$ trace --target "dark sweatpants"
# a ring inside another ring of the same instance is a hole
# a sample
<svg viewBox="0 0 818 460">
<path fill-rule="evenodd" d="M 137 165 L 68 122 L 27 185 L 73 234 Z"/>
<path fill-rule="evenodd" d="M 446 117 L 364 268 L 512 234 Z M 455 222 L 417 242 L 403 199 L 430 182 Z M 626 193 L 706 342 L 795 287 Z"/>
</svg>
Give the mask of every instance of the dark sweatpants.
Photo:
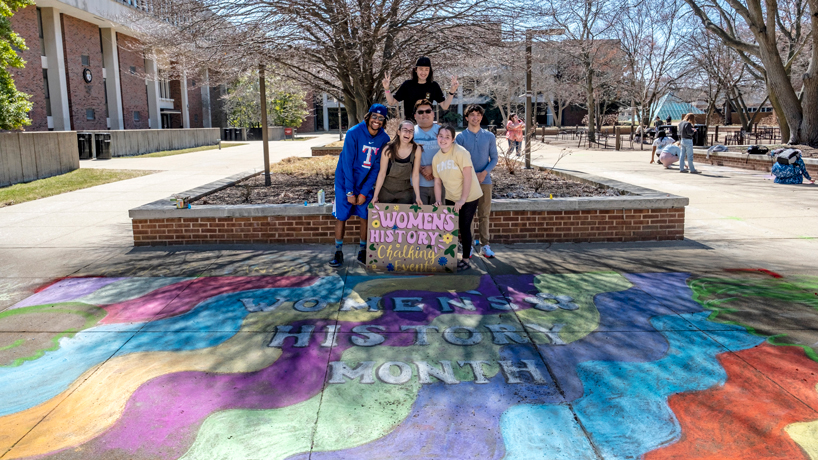
<svg viewBox="0 0 818 460">
<path fill-rule="evenodd" d="M 471 230 L 472 222 L 477 210 L 479 199 L 470 202 L 466 202 L 461 208 L 459 212 L 459 240 L 463 249 L 463 259 L 467 259 L 471 257 L 472 244 L 473 240 Z M 453 205 L 456 203 L 450 200 L 446 200 L 446 205 Z"/>
</svg>

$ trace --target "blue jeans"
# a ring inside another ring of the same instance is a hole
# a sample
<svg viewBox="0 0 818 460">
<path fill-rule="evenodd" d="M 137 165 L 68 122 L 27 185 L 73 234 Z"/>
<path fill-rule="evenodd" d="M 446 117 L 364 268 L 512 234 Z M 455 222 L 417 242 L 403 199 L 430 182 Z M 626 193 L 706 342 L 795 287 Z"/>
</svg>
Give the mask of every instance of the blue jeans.
<svg viewBox="0 0 818 460">
<path fill-rule="evenodd" d="M 513 153 L 516 148 L 517 155 L 521 155 L 521 146 L 522 142 L 518 141 L 508 140 L 509 148 L 509 155 Z"/>
<path fill-rule="evenodd" d="M 692 139 L 681 139 L 680 148 L 681 146 L 680 163 L 680 171 L 685 169 L 685 156 L 688 162 L 688 166 L 691 171 L 695 171 L 695 168 L 693 164 L 693 143 Z"/>
</svg>

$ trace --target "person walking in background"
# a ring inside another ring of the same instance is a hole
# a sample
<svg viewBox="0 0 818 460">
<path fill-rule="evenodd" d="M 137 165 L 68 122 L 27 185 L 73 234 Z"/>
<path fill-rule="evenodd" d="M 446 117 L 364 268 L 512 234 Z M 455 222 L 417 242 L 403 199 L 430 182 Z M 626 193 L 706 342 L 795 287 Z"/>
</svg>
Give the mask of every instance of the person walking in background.
<svg viewBox="0 0 818 460">
<path fill-rule="evenodd" d="M 443 202 L 443 187 L 445 187 L 445 201 L 447 205 L 453 205 L 454 211 L 459 213 L 459 225 L 458 234 L 462 247 L 462 257 L 457 267 L 459 272 L 470 268 L 469 260 L 471 256 L 472 242 L 471 226 L 482 192 L 468 152 L 461 146 L 455 143 L 455 129 L 447 125 L 441 127 L 438 136 L 438 142 L 440 149 L 433 158 L 433 170 L 435 187 L 436 205 L 440 206 Z"/>
<path fill-rule="evenodd" d="M 654 163 L 654 157 L 659 156 L 659 152 L 661 152 L 664 147 L 673 143 L 674 143 L 674 139 L 666 136 L 666 131 L 660 130 L 657 135 L 656 139 L 652 142 L 651 164 Z"/>
<path fill-rule="evenodd" d="M 692 175 L 701 173 L 695 169 L 693 162 L 693 137 L 696 130 L 692 124 L 695 120 L 694 114 L 688 113 L 683 118 L 678 127 L 680 139 L 681 154 L 680 155 L 680 167 L 679 171 L 682 173 L 687 173 L 688 171 L 685 167 L 685 158 L 687 158 L 689 171 Z"/>
<path fill-rule="evenodd" d="M 478 217 L 478 238 L 473 241 L 475 247 L 482 244 L 481 249 L 482 255 L 487 258 L 493 258 L 494 254 L 490 247 L 489 240 L 489 218 L 491 210 L 492 183 L 490 173 L 499 160 L 495 135 L 481 127 L 481 123 L 484 116 L 484 109 L 480 106 L 475 104 L 467 107 L 464 113 L 467 121 L 467 129 L 457 135 L 455 140 L 457 144 L 463 147 L 469 152 L 473 168 L 481 188 L 482 194 L 478 201 L 477 213 Z"/>
<path fill-rule="evenodd" d="M 381 156 L 381 163 L 375 187 L 372 203 L 386 203 L 409 204 L 416 203 L 422 205 L 418 188 L 418 180 L 422 148 L 414 142 L 414 122 L 405 119 L 399 126 L 395 137 L 385 147 Z"/>
<path fill-rule="evenodd" d="M 657 114 L 654 120 L 654 127 L 658 129 L 661 125 L 662 123 L 662 121 L 658 115 Z"/>
<path fill-rule="evenodd" d="M 456 75 L 451 77 L 450 87 L 447 95 L 445 96 L 439 84 L 435 81 L 430 59 L 426 57 L 420 57 L 412 71 L 412 78 L 403 82 L 393 96 L 390 90 L 391 77 L 388 72 L 382 81 L 387 101 L 390 105 L 396 105 L 400 101 L 404 101 L 404 109 L 407 114 L 415 107 L 416 102 L 423 99 L 438 102 L 442 110 L 448 110 L 459 85 Z"/>
<path fill-rule="evenodd" d="M 669 114 L 666 120 L 665 119 L 666 125 L 671 125 L 672 121 L 672 119 L 670 115 Z"/>
<path fill-rule="evenodd" d="M 432 102 L 427 99 L 423 99 L 416 102 L 414 110 L 414 116 L 418 124 L 414 127 L 414 141 L 423 148 L 420 159 L 420 169 L 417 181 L 413 178 L 413 185 L 417 183 L 419 186 L 420 200 L 422 204 L 431 205 L 435 203 L 434 178 L 432 171 L 432 160 L 439 149 L 437 138 L 440 126 L 433 121 L 434 117 L 433 111 Z"/>
<path fill-rule="evenodd" d="M 375 184 L 381 165 L 381 151 L 390 139 L 383 128 L 388 117 L 388 108 L 380 104 L 373 104 L 361 123 L 348 130 L 342 151 L 339 157 L 335 173 L 335 197 L 332 214 L 337 220 L 335 226 L 335 254 L 329 265 L 335 268 L 343 266 L 343 253 L 342 248 L 346 221 L 353 215 L 360 217 L 360 246 L 357 258 L 358 262 L 364 264 L 368 213 L 366 206 L 372 198 Z"/>
<path fill-rule="evenodd" d="M 506 136 L 508 141 L 509 149 L 508 153 L 509 155 L 516 151 L 517 156 L 521 156 L 521 146 L 523 138 L 524 122 L 517 117 L 516 113 L 510 113 L 508 121 L 506 125 Z"/>
</svg>

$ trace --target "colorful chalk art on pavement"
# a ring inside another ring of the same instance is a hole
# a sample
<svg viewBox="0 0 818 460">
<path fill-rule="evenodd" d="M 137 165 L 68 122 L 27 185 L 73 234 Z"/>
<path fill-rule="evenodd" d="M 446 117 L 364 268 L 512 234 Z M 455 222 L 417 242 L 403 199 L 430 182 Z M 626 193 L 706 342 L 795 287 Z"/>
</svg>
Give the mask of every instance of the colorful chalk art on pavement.
<svg viewBox="0 0 818 460">
<path fill-rule="evenodd" d="M 674 273 L 621 274 L 613 272 L 498 276 L 332 277 L 68 278 L 57 280 L 0 315 L 0 458 L 117 459 L 391 459 L 395 458 L 496 459 L 682 459 L 818 459 L 818 277 L 782 277 L 770 272 L 734 271 L 708 276 Z"/>
</svg>

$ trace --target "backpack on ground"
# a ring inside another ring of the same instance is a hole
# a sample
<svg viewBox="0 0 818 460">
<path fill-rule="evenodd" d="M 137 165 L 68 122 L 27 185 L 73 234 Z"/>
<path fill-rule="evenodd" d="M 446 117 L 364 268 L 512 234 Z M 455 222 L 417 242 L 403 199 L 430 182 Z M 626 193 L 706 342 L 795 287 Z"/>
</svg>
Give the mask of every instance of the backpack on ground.
<svg viewBox="0 0 818 460">
<path fill-rule="evenodd" d="M 769 151 L 768 147 L 756 145 L 752 145 L 747 147 L 747 153 L 751 155 L 760 155 L 767 154 Z"/>
<path fill-rule="evenodd" d="M 785 149 L 779 153 L 776 157 L 776 162 L 782 165 L 792 165 L 796 163 L 798 159 L 801 155 L 801 151 L 797 149 Z"/>
</svg>

